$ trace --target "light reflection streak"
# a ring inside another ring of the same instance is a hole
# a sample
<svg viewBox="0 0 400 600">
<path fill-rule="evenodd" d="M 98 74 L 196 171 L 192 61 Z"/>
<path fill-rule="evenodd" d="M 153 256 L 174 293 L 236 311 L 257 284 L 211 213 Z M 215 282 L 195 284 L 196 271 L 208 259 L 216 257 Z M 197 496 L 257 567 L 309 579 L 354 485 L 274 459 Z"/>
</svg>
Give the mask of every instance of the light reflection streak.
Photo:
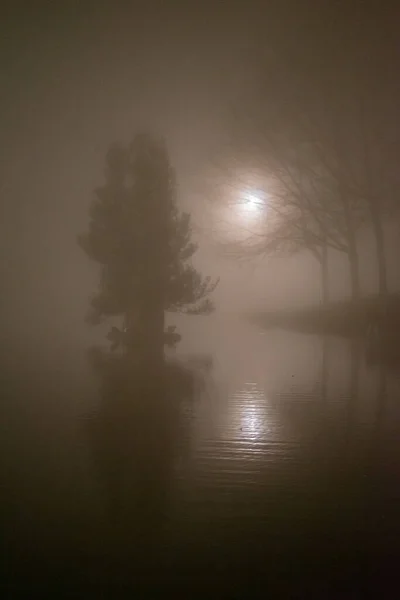
<svg viewBox="0 0 400 600">
<path fill-rule="evenodd" d="M 242 435 L 254 441 L 265 437 L 269 430 L 267 418 L 267 402 L 265 394 L 255 383 L 247 383 L 245 389 L 235 395 L 235 399 L 239 401 L 240 419 Z"/>
</svg>

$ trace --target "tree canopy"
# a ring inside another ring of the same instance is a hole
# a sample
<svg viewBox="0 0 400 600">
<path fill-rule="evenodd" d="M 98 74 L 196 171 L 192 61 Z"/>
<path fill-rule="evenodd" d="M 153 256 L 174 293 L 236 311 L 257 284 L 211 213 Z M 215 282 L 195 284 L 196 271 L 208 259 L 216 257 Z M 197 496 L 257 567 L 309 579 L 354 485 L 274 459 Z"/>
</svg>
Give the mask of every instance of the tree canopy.
<svg viewBox="0 0 400 600">
<path fill-rule="evenodd" d="M 178 209 L 176 175 L 170 163 L 165 141 L 147 133 L 139 133 L 129 145 L 113 144 L 106 153 L 105 183 L 96 189 L 90 206 L 88 231 L 78 236 L 79 245 L 89 257 L 100 265 L 100 283 L 98 291 L 91 297 L 88 321 L 94 325 L 112 316 L 123 316 L 123 330 L 129 334 L 130 339 L 137 339 L 141 328 L 144 337 L 151 336 L 151 329 L 164 336 L 164 342 L 177 341 L 175 332 L 170 329 L 164 332 L 164 311 L 184 312 L 190 314 L 207 314 L 215 308 L 209 296 L 219 282 L 202 276 L 191 262 L 198 246 L 193 242 L 190 215 Z"/>
</svg>

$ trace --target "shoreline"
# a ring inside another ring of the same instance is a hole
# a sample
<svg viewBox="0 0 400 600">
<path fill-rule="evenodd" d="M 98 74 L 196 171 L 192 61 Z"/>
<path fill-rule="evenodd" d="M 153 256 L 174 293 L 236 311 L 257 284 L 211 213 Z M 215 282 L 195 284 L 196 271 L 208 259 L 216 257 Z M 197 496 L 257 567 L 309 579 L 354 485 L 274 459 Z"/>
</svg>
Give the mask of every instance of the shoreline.
<svg viewBox="0 0 400 600">
<path fill-rule="evenodd" d="M 300 331 L 305 333 L 328 334 L 343 337 L 356 337 L 364 335 L 369 323 L 379 315 L 382 300 L 381 296 L 369 296 L 355 300 L 348 300 L 330 303 L 326 305 L 316 305 L 304 307 L 297 309 L 291 309 L 260 311 L 254 311 L 246 316 L 251 322 L 265 329 L 288 329 Z M 388 320 L 390 324 L 400 332 L 400 294 L 389 294 L 385 300 Z"/>
</svg>

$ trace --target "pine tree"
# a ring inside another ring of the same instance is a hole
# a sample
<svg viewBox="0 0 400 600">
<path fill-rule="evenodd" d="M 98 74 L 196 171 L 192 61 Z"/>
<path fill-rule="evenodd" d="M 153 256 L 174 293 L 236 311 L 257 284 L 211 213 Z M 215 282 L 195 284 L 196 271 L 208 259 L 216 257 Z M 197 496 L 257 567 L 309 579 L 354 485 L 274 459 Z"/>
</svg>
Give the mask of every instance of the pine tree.
<svg viewBox="0 0 400 600">
<path fill-rule="evenodd" d="M 165 311 L 183 312 L 189 314 L 208 314 L 215 308 L 209 296 L 219 282 L 202 276 L 190 262 L 198 247 L 193 243 L 190 215 L 177 209 L 176 180 L 164 141 L 148 134 L 138 134 L 129 146 L 113 145 L 106 154 L 105 184 L 96 190 L 90 208 L 90 220 L 88 232 L 78 236 L 78 242 L 89 258 L 100 264 L 100 283 L 98 292 L 91 299 L 88 321 L 94 325 L 110 317 L 121 316 L 123 321 L 121 330 L 114 326 L 107 337 L 113 342 L 113 349 L 122 343 L 126 350 L 150 358 L 163 358 L 164 344 L 173 345 L 181 338 L 173 326 L 165 329 Z"/>
</svg>

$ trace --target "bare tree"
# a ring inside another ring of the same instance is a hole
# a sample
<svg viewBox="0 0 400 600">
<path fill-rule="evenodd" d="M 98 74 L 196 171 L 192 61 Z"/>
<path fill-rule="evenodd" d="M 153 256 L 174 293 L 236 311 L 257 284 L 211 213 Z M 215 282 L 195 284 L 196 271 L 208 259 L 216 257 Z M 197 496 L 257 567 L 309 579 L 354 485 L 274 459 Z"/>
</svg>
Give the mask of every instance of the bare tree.
<svg viewBox="0 0 400 600">
<path fill-rule="evenodd" d="M 364 210 L 366 220 L 370 226 L 375 239 L 378 270 L 378 290 L 380 295 L 384 297 L 388 294 L 388 285 L 385 243 L 385 222 L 398 208 L 398 199 L 397 195 L 400 182 L 398 178 L 397 155 L 400 144 L 400 138 L 393 118 L 393 113 L 391 109 L 392 99 L 385 98 L 383 102 L 370 96 L 358 99 L 358 109 L 353 124 L 353 135 L 358 146 L 355 153 L 355 159 L 358 163 L 355 168 L 354 187 L 355 193 L 361 202 Z"/>
<path fill-rule="evenodd" d="M 355 201 L 351 202 L 346 194 L 341 194 L 336 180 L 327 169 L 321 167 L 323 156 L 318 146 L 302 143 L 296 148 L 294 141 L 279 139 L 272 136 L 268 138 L 264 135 L 262 139 L 262 151 L 255 153 L 255 157 L 249 160 L 249 152 L 246 159 L 260 171 L 267 174 L 265 185 L 267 189 L 264 200 L 259 208 L 260 217 L 266 213 L 266 219 L 258 219 L 253 227 L 244 222 L 240 225 L 243 235 L 238 239 L 223 244 L 224 253 L 234 258 L 243 257 L 288 256 L 304 251 L 309 251 L 321 266 L 321 296 L 324 303 L 328 302 L 328 258 L 330 249 L 344 253 L 349 257 L 351 268 L 352 294 L 355 299 L 360 295 L 358 272 L 358 256 L 356 242 L 356 229 L 363 219 L 360 212 L 355 211 Z M 229 168 L 223 168 L 222 172 L 235 171 L 234 165 L 240 165 L 244 160 L 239 155 L 228 159 Z M 216 194 L 214 185 L 214 199 L 229 205 L 226 194 Z M 238 181 L 235 186 L 242 191 L 246 183 Z M 231 210 L 238 210 L 235 205 Z"/>
<path fill-rule="evenodd" d="M 234 112 L 233 127 L 234 133 L 231 143 L 236 162 L 246 161 L 265 173 L 268 184 L 269 201 L 282 222 L 281 226 L 265 229 L 263 241 L 257 236 L 251 245 L 252 255 L 258 249 L 262 254 L 289 247 L 294 251 L 309 249 L 321 264 L 323 297 L 327 299 L 327 264 L 329 248 L 345 253 L 349 261 L 352 298 L 357 299 L 361 293 L 357 239 L 358 230 L 362 225 L 371 227 L 376 243 L 380 295 L 386 295 L 388 291 L 384 237 L 384 221 L 389 210 L 393 210 L 397 203 L 396 190 L 399 185 L 396 167 L 396 153 L 398 146 L 398 134 L 393 122 L 393 99 L 387 94 L 378 94 L 366 79 L 350 80 L 354 73 L 344 73 L 340 85 L 315 85 L 306 90 L 304 81 L 297 88 L 293 80 L 289 85 L 279 86 L 284 79 L 269 81 L 268 94 L 259 93 L 248 106 Z"/>
</svg>

